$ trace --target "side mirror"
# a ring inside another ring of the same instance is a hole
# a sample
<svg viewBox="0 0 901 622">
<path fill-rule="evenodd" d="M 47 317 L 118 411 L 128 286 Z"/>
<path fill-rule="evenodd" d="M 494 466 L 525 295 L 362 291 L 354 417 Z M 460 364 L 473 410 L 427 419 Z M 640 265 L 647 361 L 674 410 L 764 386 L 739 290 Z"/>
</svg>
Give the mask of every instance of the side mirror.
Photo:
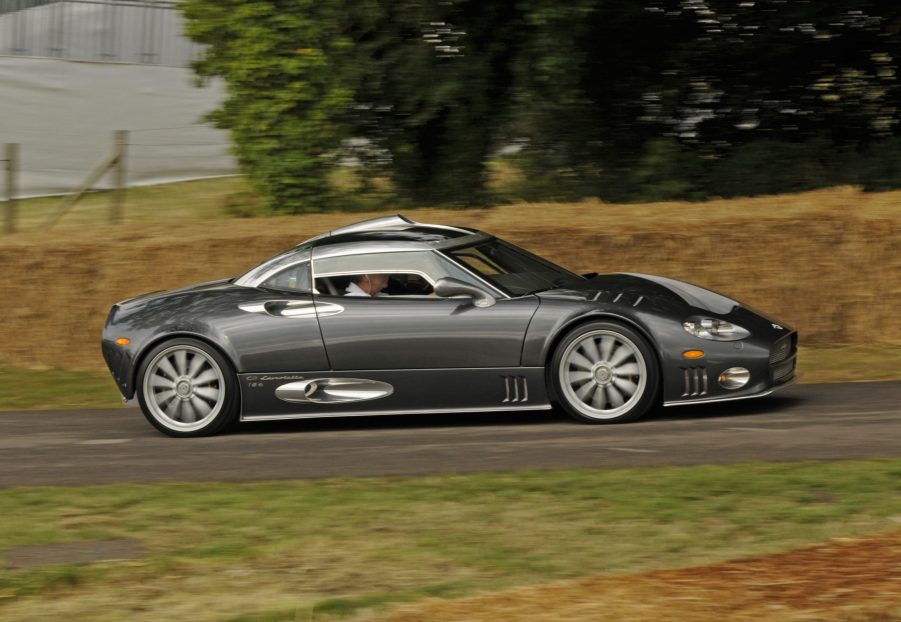
<svg viewBox="0 0 901 622">
<path fill-rule="evenodd" d="M 496 302 L 495 298 L 487 292 L 478 287 L 454 278 L 446 277 L 440 279 L 435 283 L 434 288 L 435 294 L 442 297 L 465 296 L 471 298 L 474 305 L 481 308 L 493 306 Z"/>
</svg>

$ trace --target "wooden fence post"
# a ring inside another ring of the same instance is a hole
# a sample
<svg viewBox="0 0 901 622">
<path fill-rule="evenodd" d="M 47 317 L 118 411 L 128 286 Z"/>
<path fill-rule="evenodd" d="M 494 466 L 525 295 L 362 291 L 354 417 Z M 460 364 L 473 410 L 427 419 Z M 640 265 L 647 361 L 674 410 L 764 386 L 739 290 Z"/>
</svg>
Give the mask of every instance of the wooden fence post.
<svg viewBox="0 0 901 622">
<path fill-rule="evenodd" d="M 101 161 L 89 174 L 83 183 L 70 195 L 66 196 L 53 213 L 49 216 L 44 225 L 45 230 L 51 229 L 58 221 L 66 213 L 110 170 L 114 169 L 115 181 L 115 187 L 112 193 L 112 199 L 110 209 L 110 222 L 117 223 L 121 221 L 124 204 L 125 192 L 125 177 L 126 173 L 125 160 L 128 132 L 124 130 L 119 130 L 114 133 L 114 146 L 113 153 Z"/>
<path fill-rule="evenodd" d="M 112 201 L 110 215 L 110 221 L 113 225 L 121 223 L 124 212 L 126 177 L 126 157 L 128 134 L 127 130 L 117 130 L 114 134 L 115 181 L 114 179 L 115 188 L 112 197 Z"/>
<path fill-rule="evenodd" d="M 17 190 L 16 183 L 19 166 L 18 159 L 19 143 L 7 143 L 5 152 L 7 198 L 5 206 L 5 232 L 9 234 L 14 233 L 16 229 L 16 200 Z"/>
</svg>

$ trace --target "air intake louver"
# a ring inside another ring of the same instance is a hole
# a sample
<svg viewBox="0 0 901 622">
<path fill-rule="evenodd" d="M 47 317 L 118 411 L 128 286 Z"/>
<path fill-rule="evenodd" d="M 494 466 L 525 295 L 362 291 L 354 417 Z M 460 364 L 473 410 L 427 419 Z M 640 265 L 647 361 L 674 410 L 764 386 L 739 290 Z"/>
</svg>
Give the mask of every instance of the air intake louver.
<svg viewBox="0 0 901 622">
<path fill-rule="evenodd" d="M 527 379 L 522 376 L 501 376 L 504 382 L 505 396 L 501 403 L 522 403 L 528 401 L 528 386 Z"/>
<path fill-rule="evenodd" d="M 792 374 L 795 368 L 795 359 L 777 365 L 772 368 L 773 381 L 779 382 Z"/>
<path fill-rule="evenodd" d="M 682 368 L 684 376 L 684 391 L 681 397 L 690 397 L 703 396 L 708 393 L 708 379 L 707 372 L 705 367 L 691 367 L 689 368 Z"/>
<path fill-rule="evenodd" d="M 781 339 L 775 344 L 771 353 L 769 361 L 771 365 L 785 360 L 791 352 L 792 348 L 792 340 L 791 336 L 786 336 Z"/>
</svg>

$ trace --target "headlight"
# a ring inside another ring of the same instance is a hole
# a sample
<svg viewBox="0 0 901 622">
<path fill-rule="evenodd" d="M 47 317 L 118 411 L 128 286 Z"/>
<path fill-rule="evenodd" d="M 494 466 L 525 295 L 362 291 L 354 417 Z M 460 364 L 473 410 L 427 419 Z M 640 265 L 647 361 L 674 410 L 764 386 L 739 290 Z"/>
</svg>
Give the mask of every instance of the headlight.
<svg viewBox="0 0 901 622">
<path fill-rule="evenodd" d="M 683 328 L 691 334 L 697 337 L 705 339 L 721 341 L 736 341 L 750 336 L 750 332 L 742 327 L 720 319 L 697 317 L 692 317 L 683 322 Z"/>
</svg>

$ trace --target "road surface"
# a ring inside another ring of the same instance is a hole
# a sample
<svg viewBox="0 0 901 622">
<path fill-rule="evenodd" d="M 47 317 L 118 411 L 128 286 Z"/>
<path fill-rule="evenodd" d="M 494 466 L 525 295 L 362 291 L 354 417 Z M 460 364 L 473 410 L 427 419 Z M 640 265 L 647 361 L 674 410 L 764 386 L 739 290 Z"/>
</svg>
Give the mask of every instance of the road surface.
<svg viewBox="0 0 901 622">
<path fill-rule="evenodd" d="M 422 475 L 551 468 L 680 465 L 750 461 L 782 461 L 901 457 L 901 382 L 797 385 L 765 399 L 660 410 L 638 424 L 595 426 L 576 423 L 556 412 L 375 417 L 250 424 L 226 436 L 178 440 L 159 435 L 135 408 L 103 410 L 0 413 L 0 488 L 33 485 L 77 485 L 125 482 L 188 481 L 238 481 L 356 476 Z"/>
</svg>

